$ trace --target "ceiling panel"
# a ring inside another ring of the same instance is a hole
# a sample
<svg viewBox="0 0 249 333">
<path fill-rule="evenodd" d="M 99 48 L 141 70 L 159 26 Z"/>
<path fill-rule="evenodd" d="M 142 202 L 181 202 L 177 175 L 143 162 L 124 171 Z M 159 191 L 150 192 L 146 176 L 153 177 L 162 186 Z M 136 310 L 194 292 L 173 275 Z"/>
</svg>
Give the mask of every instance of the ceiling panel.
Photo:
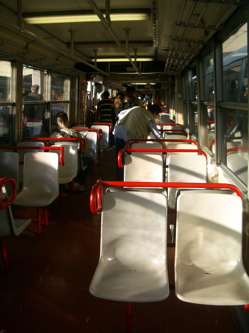
<svg viewBox="0 0 249 333">
<path fill-rule="evenodd" d="M 191 0 L 110 0 L 110 11 L 117 10 L 124 11 L 145 8 L 151 13 L 146 21 L 131 21 L 113 22 L 109 25 L 101 22 L 83 23 L 65 23 L 36 25 L 26 24 L 21 24 L 23 16 L 28 13 L 81 11 L 88 10 L 96 14 L 99 9 L 104 13 L 107 0 L 45 0 L 38 2 L 32 2 L 28 0 L 2 0 L 0 6 L 0 26 L 7 30 L 0 33 L 0 56 L 5 58 L 18 59 L 25 56 L 29 57 L 30 61 L 45 65 L 55 68 L 65 71 L 65 57 L 71 63 L 77 64 L 78 69 L 81 62 L 85 72 L 98 71 L 108 75 L 111 68 L 115 68 L 116 73 L 119 64 L 111 65 L 91 61 L 96 58 L 115 57 L 127 58 L 127 69 L 131 67 L 140 74 L 142 68 L 151 68 L 151 73 L 157 72 L 159 68 L 166 75 L 178 74 L 183 70 L 228 18 L 244 1 L 240 0 L 201 0 L 197 1 Z M 153 57 L 153 62 L 151 66 L 130 60 L 134 57 Z M 24 43 L 16 42 L 16 48 L 12 49 L 14 38 L 8 36 L 5 31 L 10 31 L 16 34 Z M 41 45 L 49 49 L 53 55 L 51 60 L 47 54 L 35 54 Z M 120 72 L 126 67 L 120 64 Z M 19 2 L 20 10 L 16 10 Z M 60 59 L 64 59 L 64 63 L 60 63 Z M 158 61 L 158 66 L 152 66 Z"/>
</svg>

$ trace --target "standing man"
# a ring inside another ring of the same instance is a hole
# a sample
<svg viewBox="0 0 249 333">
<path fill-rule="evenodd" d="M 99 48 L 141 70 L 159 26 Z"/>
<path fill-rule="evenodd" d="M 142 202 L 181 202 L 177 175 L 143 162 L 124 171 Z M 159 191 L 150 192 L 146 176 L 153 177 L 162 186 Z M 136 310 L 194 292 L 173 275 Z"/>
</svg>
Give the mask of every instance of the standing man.
<svg viewBox="0 0 249 333">
<path fill-rule="evenodd" d="M 42 129 L 42 122 L 44 118 L 44 114 L 45 110 L 44 105 L 36 104 L 28 104 L 24 106 L 23 114 L 24 112 L 24 120 L 26 117 L 27 125 L 29 128 L 29 136 L 33 136 L 41 133 Z M 24 100 L 26 101 L 33 102 L 42 101 L 42 95 L 38 93 L 39 89 L 39 84 L 35 84 L 31 86 L 31 93 L 26 96 Z"/>
</svg>

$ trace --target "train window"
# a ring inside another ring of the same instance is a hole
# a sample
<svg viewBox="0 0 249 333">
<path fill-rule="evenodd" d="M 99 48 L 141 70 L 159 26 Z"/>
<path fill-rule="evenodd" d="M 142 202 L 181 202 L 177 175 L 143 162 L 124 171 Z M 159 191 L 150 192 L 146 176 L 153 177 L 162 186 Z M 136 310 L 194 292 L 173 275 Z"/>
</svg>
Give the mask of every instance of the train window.
<svg viewBox="0 0 249 333">
<path fill-rule="evenodd" d="M 222 46 L 223 60 L 223 77 L 224 97 L 224 101 L 243 103 L 247 103 L 248 99 L 248 85 L 247 62 L 247 24 L 244 24 L 235 34 L 230 37 L 224 42 Z"/>
<path fill-rule="evenodd" d="M 213 54 L 210 54 L 204 58 L 204 100 L 207 101 L 214 102 L 214 77 Z"/>
<path fill-rule="evenodd" d="M 248 179 L 248 103 L 248 85 L 247 62 L 247 58 L 248 54 L 247 49 L 247 24 L 243 24 L 232 36 L 222 43 L 223 72 L 223 97 L 224 101 L 221 109 L 225 117 L 226 124 L 225 137 L 226 144 L 225 159 L 226 166 L 243 182 L 247 185 Z"/>
<path fill-rule="evenodd" d="M 249 152 L 247 143 L 248 141 L 248 113 L 242 110 L 234 109 L 225 109 L 226 115 L 226 122 L 227 126 L 226 133 L 226 159 L 227 167 L 239 178 L 247 185 L 248 161 L 248 154 Z"/>
<path fill-rule="evenodd" d="M 23 79 L 22 83 L 23 99 L 22 127 L 22 138 L 38 135 L 46 136 L 49 135 L 49 128 L 50 114 L 48 108 L 48 78 L 48 74 L 46 70 L 41 70 L 37 68 L 31 66 L 23 65 Z"/>
<path fill-rule="evenodd" d="M 10 104 L 12 100 L 11 95 L 11 83 L 12 73 L 11 62 L 5 61 L 0 61 L 0 145 L 2 145 L 7 144 L 11 142 L 11 122 L 12 108 L 11 104 Z"/>
<path fill-rule="evenodd" d="M 51 106 L 51 130 L 55 129 L 57 127 L 56 120 L 56 114 L 59 112 L 66 112 L 69 118 L 69 100 L 70 82 L 70 78 L 66 76 L 58 74 L 53 73 L 52 75 L 52 79 Z"/>
</svg>

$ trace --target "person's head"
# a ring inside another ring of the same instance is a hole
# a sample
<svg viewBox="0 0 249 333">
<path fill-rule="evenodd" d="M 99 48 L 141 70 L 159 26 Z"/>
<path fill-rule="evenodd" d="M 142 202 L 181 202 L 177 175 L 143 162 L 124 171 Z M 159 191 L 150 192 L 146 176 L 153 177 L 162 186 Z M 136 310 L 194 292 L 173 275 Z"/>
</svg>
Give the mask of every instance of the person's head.
<svg viewBox="0 0 249 333">
<path fill-rule="evenodd" d="M 107 99 L 108 99 L 110 95 L 108 91 L 107 90 L 103 92 L 101 96 L 102 98 Z"/>
<path fill-rule="evenodd" d="M 116 98 L 119 98 L 122 102 L 124 99 L 124 93 L 122 91 L 118 91 L 117 94 Z"/>
<path fill-rule="evenodd" d="M 37 84 L 35 84 L 31 86 L 31 91 L 34 92 L 38 93 L 39 89 L 39 85 Z"/>
<path fill-rule="evenodd" d="M 130 99 L 135 95 L 136 90 L 134 86 L 127 86 L 126 89 L 126 96 L 129 100 Z"/>
<path fill-rule="evenodd" d="M 68 117 L 66 113 L 64 112 L 58 112 L 56 115 L 56 121 L 58 126 L 68 126 Z"/>
<path fill-rule="evenodd" d="M 159 117 L 158 116 L 161 111 L 160 107 L 156 104 L 148 104 L 148 105 L 147 109 L 152 113 L 155 119 Z"/>
</svg>

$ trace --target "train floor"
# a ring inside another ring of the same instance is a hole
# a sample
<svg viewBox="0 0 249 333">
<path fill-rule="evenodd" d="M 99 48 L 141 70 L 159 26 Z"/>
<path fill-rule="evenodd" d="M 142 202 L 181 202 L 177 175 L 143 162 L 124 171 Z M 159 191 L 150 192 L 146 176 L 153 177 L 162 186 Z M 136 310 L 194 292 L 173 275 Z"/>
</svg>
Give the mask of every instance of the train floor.
<svg viewBox="0 0 249 333">
<path fill-rule="evenodd" d="M 64 193 L 62 205 L 58 199 L 48 207 L 49 215 L 49 225 L 43 229 L 41 235 L 36 234 L 36 223 L 32 222 L 28 228 L 19 236 L 7 236 L 3 240 L 8 252 L 10 268 L 8 272 L 0 275 L 0 332 L 17 333 L 120 333 L 125 331 L 125 304 L 121 302 L 109 301 L 93 297 L 89 291 L 89 286 L 98 262 L 100 242 L 100 216 L 92 214 L 89 207 L 89 196 L 91 188 L 97 179 L 110 180 L 115 180 L 115 158 L 114 150 L 101 152 L 100 164 L 95 164 L 86 184 L 86 192 L 71 192 Z M 230 307 L 197 305 L 183 302 L 177 299 L 174 292 L 174 280 L 173 269 L 174 247 L 168 247 L 168 265 L 170 284 L 171 288 L 169 297 L 164 301 L 152 303 L 134 303 L 132 317 L 132 331 L 144 333 L 179 333 L 183 332 L 198 333 L 231 333 L 240 332 L 237 327 L 233 312 Z M 36 212 L 35 208 L 13 207 L 13 212 L 16 217 L 26 217 L 36 221 Z M 174 215 L 170 214 L 170 219 L 174 220 Z"/>
</svg>

